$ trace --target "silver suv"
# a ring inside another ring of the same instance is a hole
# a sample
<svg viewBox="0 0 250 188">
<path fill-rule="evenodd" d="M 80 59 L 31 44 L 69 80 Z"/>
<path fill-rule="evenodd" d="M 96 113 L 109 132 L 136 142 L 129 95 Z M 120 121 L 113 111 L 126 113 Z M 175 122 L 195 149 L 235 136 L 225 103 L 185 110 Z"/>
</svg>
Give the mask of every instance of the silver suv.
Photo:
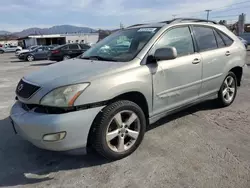
<svg viewBox="0 0 250 188">
<path fill-rule="evenodd" d="M 10 117 L 13 125 L 14 131 L 38 147 L 56 151 L 71 151 L 77 149 L 91 147 L 105 157 L 113 160 L 120 159 L 127 156 L 137 149 L 141 142 L 148 125 L 171 113 L 210 98 L 216 97 L 218 102 L 222 107 L 229 106 L 234 100 L 237 92 L 237 88 L 241 83 L 242 74 L 246 59 L 246 49 L 240 40 L 224 26 L 220 25 L 215 22 L 195 19 L 176 19 L 171 21 L 149 24 L 138 24 L 116 32 L 101 41 L 77 58 L 48 66 L 22 78 L 16 89 L 16 102 L 12 108 Z"/>
</svg>

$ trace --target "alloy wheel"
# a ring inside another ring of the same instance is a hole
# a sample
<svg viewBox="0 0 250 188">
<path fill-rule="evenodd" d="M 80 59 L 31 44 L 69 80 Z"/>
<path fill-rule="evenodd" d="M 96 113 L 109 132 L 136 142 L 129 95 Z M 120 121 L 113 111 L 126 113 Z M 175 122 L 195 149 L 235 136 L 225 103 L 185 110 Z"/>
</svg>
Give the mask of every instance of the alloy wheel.
<svg viewBox="0 0 250 188">
<path fill-rule="evenodd" d="M 222 95 L 224 99 L 227 103 L 230 103 L 234 98 L 235 93 L 236 89 L 236 84 L 235 80 L 232 76 L 228 76 L 224 81 L 224 86 L 222 91 Z"/>
<path fill-rule="evenodd" d="M 129 110 L 125 110 L 125 111 L 118 112 L 111 120 L 107 128 L 106 135 L 106 141 L 108 146 L 112 151 L 120 153 L 125 151 L 131 148 L 135 143 L 139 135 L 141 126 L 139 118 L 134 112 Z"/>
<path fill-rule="evenodd" d="M 27 60 L 31 62 L 32 60 L 33 62 L 34 58 L 33 56 L 29 56 L 28 55 Z"/>
</svg>

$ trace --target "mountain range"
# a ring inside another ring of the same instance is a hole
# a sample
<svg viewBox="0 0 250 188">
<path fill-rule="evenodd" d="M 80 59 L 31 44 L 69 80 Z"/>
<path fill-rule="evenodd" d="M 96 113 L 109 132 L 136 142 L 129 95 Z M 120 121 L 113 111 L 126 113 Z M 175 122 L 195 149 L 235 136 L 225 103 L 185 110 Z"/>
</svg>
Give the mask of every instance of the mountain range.
<svg viewBox="0 0 250 188">
<path fill-rule="evenodd" d="M 54 34 L 58 34 L 75 33 L 88 33 L 95 32 L 97 31 L 93 29 L 88 27 L 81 27 L 69 25 L 57 25 L 59 26 L 55 26 L 48 28 L 29 28 L 24 30 L 20 32 L 16 32 L 0 31 L 0 35 L 8 35 L 10 34 L 19 37 L 24 37 L 30 35 L 37 35 Z"/>
</svg>

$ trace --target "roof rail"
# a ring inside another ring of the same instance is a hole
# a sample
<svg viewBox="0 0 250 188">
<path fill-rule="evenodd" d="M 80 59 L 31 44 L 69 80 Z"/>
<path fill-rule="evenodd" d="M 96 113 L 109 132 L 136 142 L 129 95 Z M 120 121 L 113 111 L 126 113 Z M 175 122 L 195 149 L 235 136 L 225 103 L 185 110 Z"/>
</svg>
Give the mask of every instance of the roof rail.
<svg viewBox="0 0 250 188">
<path fill-rule="evenodd" d="M 186 21 L 195 22 L 206 22 L 208 23 L 219 24 L 215 21 L 207 20 L 203 19 L 193 18 L 175 18 L 175 19 L 167 21 L 163 21 L 159 23 L 163 23 L 169 24 L 174 23 L 178 23 Z"/>
<path fill-rule="evenodd" d="M 144 24 L 136 24 L 134 25 L 129 26 L 126 28 L 136 27 L 137 26 L 146 25 Z"/>
</svg>

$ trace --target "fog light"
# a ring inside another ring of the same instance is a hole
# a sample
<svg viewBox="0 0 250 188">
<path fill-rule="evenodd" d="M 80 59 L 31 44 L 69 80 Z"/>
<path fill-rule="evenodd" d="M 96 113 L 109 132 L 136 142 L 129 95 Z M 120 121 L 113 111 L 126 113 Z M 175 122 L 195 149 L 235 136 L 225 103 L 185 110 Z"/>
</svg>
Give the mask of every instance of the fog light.
<svg viewBox="0 0 250 188">
<path fill-rule="evenodd" d="M 43 136 L 43 140 L 46 141 L 58 141 L 64 139 L 66 135 L 66 132 L 61 132 L 57 133 L 47 134 Z"/>
</svg>

